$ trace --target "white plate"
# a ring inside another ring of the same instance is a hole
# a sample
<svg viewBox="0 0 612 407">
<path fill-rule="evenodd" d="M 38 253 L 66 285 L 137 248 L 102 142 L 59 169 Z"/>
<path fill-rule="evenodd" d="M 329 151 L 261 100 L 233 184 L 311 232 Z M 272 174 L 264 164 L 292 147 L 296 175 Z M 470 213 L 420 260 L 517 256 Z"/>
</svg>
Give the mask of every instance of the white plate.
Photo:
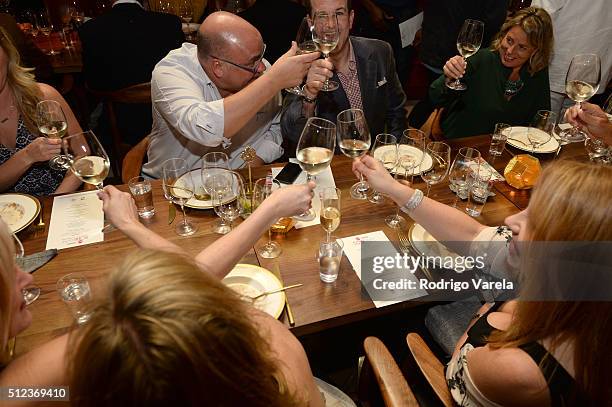
<svg viewBox="0 0 612 407">
<path fill-rule="evenodd" d="M 462 257 L 452 251 L 438 241 L 427 231 L 419 224 L 415 223 L 411 227 L 408 234 L 410 242 L 416 251 L 422 256 L 435 257 L 449 257 L 453 258 Z"/>
<path fill-rule="evenodd" d="M 194 187 L 194 196 L 185 203 L 185 207 L 196 209 L 212 209 L 213 205 L 212 200 L 208 199 L 196 199 L 195 195 L 203 195 L 207 195 L 203 187 L 201 175 L 201 169 L 200 168 L 190 171 L 190 172 Z M 184 182 L 183 177 L 188 176 L 185 174 L 176 181 L 174 185 L 181 186 Z M 226 202 L 232 201 L 235 198 L 229 197 Z M 180 190 L 174 191 L 178 195 L 182 194 Z"/>
<path fill-rule="evenodd" d="M 399 144 L 399 155 L 411 154 L 415 156 L 417 160 L 424 154 L 421 150 L 415 147 L 403 144 Z M 423 169 L 415 168 L 412 171 L 412 175 L 419 175 L 421 171 L 427 171 L 431 169 L 433 165 L 433 159 L 429 154 L 425 153 L 421 167 Z M 394 149 L 396 147 L 392 145 L 387 145 L 376 148 L 373 153 L 373 157 L 379 160 L 379 161 L 383 161 L 382 158 L 386 153 Z M 397 172 L 394 170 L 390 173 L 394 174 Z M 400 174 L 402 175 L 405 173 L 401 170 Z"/>
<path fill-rule="evenodd" d="M 222 281 L 227 286 L 243 296 L 253 297 L 264 292 L 282 288 L 282 284 L 278 278 L 268 270 L 254 265 L 244 264 L 237 264 L 233 269 Z M 254 302 L 254 307 L 276 318 L 280 316 L 283 310 L 286 299 L 284 291 L 264 296 Z"/>
<path fill-rule="evenodd" d="M 13 233 L 17 233 L 25 228 L 33 222 L 39 214 L 41 207 L 38 199 L 29 195 L 18 193 L 9 193 L 0 195 L 0 216 L 5 222 Z"/>
<path fill-rule="evenodd" d="M 527 136 L 528 131 L 528 127 L 519 126 L 511 127 L 511 132 L 506 143 L 518 149 L 529 152 L 532 152 L 531 144 Z M 548 141 L 534 150 L 535 153 L 552 153 L 556 152 L 559 147 L 559 142 L 554 138 L 556 137 L 551 137 Z M 542 132 L 542 130 L 536 129 L 531 129 L 537 131 Z"/>
</svg>

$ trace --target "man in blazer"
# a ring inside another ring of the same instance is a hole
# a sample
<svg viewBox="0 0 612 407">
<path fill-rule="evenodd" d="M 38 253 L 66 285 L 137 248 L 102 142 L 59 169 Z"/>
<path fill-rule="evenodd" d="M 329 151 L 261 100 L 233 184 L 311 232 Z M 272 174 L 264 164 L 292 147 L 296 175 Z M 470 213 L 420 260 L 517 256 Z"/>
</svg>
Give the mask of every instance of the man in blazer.
<svg viewBox="0 0 612 407">
<path fill-rule="evenodd" d="M 312 116 L 322 117 L 335 123 L 337 114 L 341 111 L 350 108 L 358 108 L 363 110 L 369 127 L 372 139 L 379 133 L 390 133 L 400 137 L 405 127 L 405 115 L 404 106 L 406 98 L 398 78 L 391 46 L 384 41 L 348 36 L 355 14 L 350 8 L 350 0 L 311 0 L 311 17 L 319 13 L 325 13 L 329 16 L 337 16 L 340 35 L 338 43 L 328 60 L 320 59 L 312 64 L 303 87 L 303 97 L 290 95 L 285 98 L 283 114 L 281 121 L 282 130 L 290 151 L 298 139 L 307 119 Z M 321 91 L 322 83 L 329 78 L 340 84 L 339 88 L 331 92 Z"/>
<path fill-rule="evenodd" d="M 82 44 L 83 72 L 88 87 L 95 90 L 104 91 L 116 90 L 140 83 L 150 82 L 154 66 L 172 50 L 180 47 L 184 39 L 181 21 L 176 15 L 145 11 L 138 0 L 116 0 L 109 12 L 85 23 L 78 31 Z M 151 131 L 151 105 L 120 105 L 115 109 L 121 134 L 125 135 L 127 144 L 134 144 Z"/>
</svg>

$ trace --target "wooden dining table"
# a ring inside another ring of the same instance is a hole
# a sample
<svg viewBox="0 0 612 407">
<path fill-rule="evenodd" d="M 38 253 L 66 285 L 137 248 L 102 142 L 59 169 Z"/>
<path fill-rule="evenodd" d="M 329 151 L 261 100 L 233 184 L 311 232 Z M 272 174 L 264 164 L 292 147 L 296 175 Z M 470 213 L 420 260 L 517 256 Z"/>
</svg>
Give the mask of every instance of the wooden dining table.
<svg viewBox="0 0 612 407">
<path fill-rule="evenodd" d="M 342 260 L 338 278 L 333 284 L 321 282 L 316 254 L 325 234 L 320 225 L 292 230 L 285 235 L 275 237 L 282 247 L 282 254 L 277 259 L 264 259 L 255 251 L 268 240 L 266 232 L 240 262 L 258 265 L 272 271 L 279 271 L 286 285 L 302 283 L 302 287 L 287 291 L 287 298 L 295 318 L 295 326 L 290 328 L 298 338 L 361 321 L 371 321 L 389 314 L 406 311 L 422 303 L 421 301 L 407 301 L 377 309 L 362 287 L 360 280 L 345 255 Z M 34 273 L 34 282 L 42 291 L 40 298 L 29 306 L 34 318 L 31 326 L 16 338 L 15 355 L 22 354 L 52 338 L 67 332 L 74 323 L 74 319 L 57 292 L 56 283 L 64 275 L 74 272 L 82 273 L 90 282 L 94 296 L 103 295 L 105 282 L 108 275 L 126 256 L 138 250 L 137 246 L 118 230 L 105 234 L 103 242 L 61 250 L 57 256 Z M 397 241 L 397 231 L 386 226 L 383 218 L 395 212 L 396 207 L 390 200 L 378 205 L 350 198 L 349 189 L 357 180 L 351 169 L 351 159 L 337 154 L 332 160 L 331 167 L 336 186 L 342 190 L 342 216 L 340 226 L 334 233 L 338 238 L 382 230 L 390 240 Z M 152 181 L 155 217 L 143 222 L 148 228 L 181 247 L 193 256 L 221 236 L 212 232 L 212 224 L 218 219 L 212 210 L 189 209 L 187 215 L 198 226 L 198 231 L 190 237 L 179 237 L 168 223 L 169 204 L 164 198 L 160 181 Z M 498 183 L 495 188 L 496 195 L 489 198 L 478 220 L 487 225 L 501 225 L 506 217 L 525 207 L 529 197 L 529 191 L 518 191 L 504 183 Z M 46 197 L 41 199 L 44 221 L 46 225 L 42 230 L 33 225 L 18 234 L 28 255 L 45 249 L 53 198 Z M 464 146 L 474 147 L 480 150 L 485 158 L 500 172 L 517 151 L 507 147 L 502 156 L 494 158 L 487 154 L 490 136 L 485 135 L 449 141 L 454 151 Z M 448 189 L 448 181 L 432 186 L 430 197 L 446 204 L 452 204 L 455 195 Z M 580 144 L 565 146 L 560 156 L 582 159 Z M 281 163 L 253 169 L 254 179 L 265 176 L 271 168 Z M 425 184 L 418 178 L 414 185 L 424 190 Z M 281 321 L 288 325 L 286 313 L 282 312 Z M 180 221 L 181 214 L 178 208 L 175 222 Z M 554 155 L 549 153 L 543 160 L 552 160 Z M 459 209 L 465 208 L 465 203 L 459 203 Z M 120 189 L 127 190 L 127 185 L 120 185 Z M 413 222 L 406 216 L 409 225 Z"/>
</svg>

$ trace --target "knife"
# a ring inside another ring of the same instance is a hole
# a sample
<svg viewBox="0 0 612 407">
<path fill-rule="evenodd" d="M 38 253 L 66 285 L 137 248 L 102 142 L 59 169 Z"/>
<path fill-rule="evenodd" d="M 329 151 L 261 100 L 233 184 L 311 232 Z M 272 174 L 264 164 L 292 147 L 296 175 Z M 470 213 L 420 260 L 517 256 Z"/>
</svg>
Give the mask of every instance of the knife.
<svg viewBox="0 0 612 407">
<path fill-rule="evenodd" d="M 168 225 L 171 225 L 173 222 L 175 218 L 176 214 L 176 209 L 172 202 L 169 202 L 168 219 Z"/>
<path fill-rule="evenodd" d="M 285 299 L 286 299 L 285 303 L 287 316 L 288 318 L 289 324 L 291 327 L 295 326 L 295 322 L 294 317 L 287 297 L 285 294 Z M 274 272 L 273 274 L 280 280 L 281 284 L 281 286 L 284 286 L 284 284 L 280 271 L 279 263 L 276 259 L 274 262 Z"/>
</svg>

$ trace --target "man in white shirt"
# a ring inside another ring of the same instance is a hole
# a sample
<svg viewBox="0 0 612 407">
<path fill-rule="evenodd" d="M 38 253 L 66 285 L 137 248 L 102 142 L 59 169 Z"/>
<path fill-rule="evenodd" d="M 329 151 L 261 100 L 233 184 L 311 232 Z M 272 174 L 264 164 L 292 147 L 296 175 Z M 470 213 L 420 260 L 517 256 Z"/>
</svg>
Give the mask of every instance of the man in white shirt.
<svg viewBox="0 0 612 407">
<path fill-rule="evenodd" d="M 553 22 L 554 36 L 554 46 L 553 57 L 549 67 L 549 75 L 551 94 L 551 110 L 559 114 L 565 99 L 565 107 L 575 103 L 565 98 L 565 79 L 572 57 L 577 54 L 592 53 L 597 54 L 601 61 L 601 78 L 598 93 L 604 92 L 612 77 L 612 18 L 612 6 L 609 0 L 592 0 L 587 2 L 571 0 L 532 0 L 532 6 L 540 7 L 546 10 L 551 16 Z"/>
<path fill-rule="evenodd" d="M 279 158 L 283 153 L 280 127 L 281 89 L 299 85 L 310 67 L 311 62 L 319 57 L 319 53 L 296 55 L 297 47 L 294 43 L 291 50 L 281 57 L 271 67 L 263 58 L 266 47 L 258 30 L 243 19 L 231 13 L 219 12 L 209 15 L 198 30 L 197 46 L 185 42 L 182 47 L 169 53 L 154 69 L 151 82 L 153 110 L 153 124 L 148 152 L 148 161 L 143 167 L 143 174 L 160 179 L 163 162 L 170 158 L 184 158 L 192 166 L 206 153 L 212 151 L 223 151 L 228 154 L 231 168 L 238 168 L 244 164 L 239 155 L 248 144 L 255 149 L 257 156 L 253 164 L 261 165 Z"/>
</svg>

